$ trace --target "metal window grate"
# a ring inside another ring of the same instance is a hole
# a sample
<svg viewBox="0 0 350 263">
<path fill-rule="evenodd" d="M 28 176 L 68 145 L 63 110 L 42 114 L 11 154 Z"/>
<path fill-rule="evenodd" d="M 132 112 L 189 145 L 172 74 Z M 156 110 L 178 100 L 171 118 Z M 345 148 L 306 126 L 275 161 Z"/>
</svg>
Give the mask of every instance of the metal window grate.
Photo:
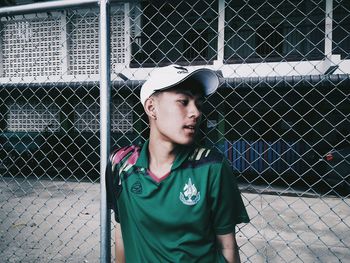
<svg viewBox="0 0 350 263">
<path fill-rule="evenodd" d="M 111 131 L 113 132 L 128 133 L 133 131 L 133 123 L 134 125 L 133 113 L 132 108 L 133 110 L 133 105 L 128 103 L 128 102 L 119 101 L 115 101 L 113 104 L 112 108 L 111 117 Z"/>
<path fill-rule="evenodd" d="M 121 64 L 125 63 L 126 59 L 126 43 L 125 38 L 126 38 L 125 34 L 126 32 L 125 27 L 124 6 L 122 5 L 118 5 L 112 9 L 111 20 L 111 61 L 112 65 L 116 63 L 117 64 Z"/>
<path fill-rule="evenodd" d="M 28 19 L 24 18 L 20 19 L 12 19 L 8 21 L 2 21 L 3 26 L 2 33 L 3 71 L 3 77 L 41 76 L 60 75 L 61 73 L 61 58 L 60 54 L 61 44 L 61 33 L 60 20 L 51 16 L 48 16 L 44 18 L 38 18 Z"/>
<path fill-rule="evenodd" d="M 76 129 L 77 130 L 81 132 L 89 131 L 90 132 L 95 132 L 99 131 L 99 113 L 100 111 L 99 106 L 96 102 L 91 104 L 79 104 L 76 108 L 74 113 L 75 117 L 74 116 L 75 121 L 74 125 Z"/>
<path fill-rule="evenodd" d="M 69 75 L 85 75 L 98 74 L 99 56 L 98 28 L 99 24 L 97 15 L 89 13 L 84 14 L 76 13 L 68 14 L 69 22 L 68 32 L 69 32 L 69 46 L 68 50 L 69 54 Z"/>
<path fill-rule="evenodd" d="M 24 103 L 22 104 L 16 103 L 10 106 L 8 120 L 8 131 L 15 132 L 31 132 L 58 131 L 60 128 L 59 107 L 52 105 L 45 105 L 42 103 L 36 102 L 38 103 Z"/>
<path fill-rule="evenodd" d="M 69 45 L 68 49 L 69 55 L 69 75 L 93 75 L 99 73 L 99 44 L 98 37 L 99 22 L 98 15 L 95 10 L 88 10 L 84 10 L 68 13 L 67 18 L 69 22 L 68 30 L 69 38 Z M 126 50 L 125 35 L 124 5 L 115 5 L 111 11 L 111 65 L 125 63 Z"/>
<path fill-rule="evenodd" d="M 99 127 L 100 109 L 98 103 L 93 103 L 89 104 L 80 104 L 76 107 L 75 116 L 75 122 L 74 127 L 80 132 L 95 132 L 99 131 Z M 132 105 L 126 102 L 120 101 L 115 101 L 111 108 L 111 132 L 120 132 L 127 133 L 133 131 L 133 120 Z"/>
</svg>

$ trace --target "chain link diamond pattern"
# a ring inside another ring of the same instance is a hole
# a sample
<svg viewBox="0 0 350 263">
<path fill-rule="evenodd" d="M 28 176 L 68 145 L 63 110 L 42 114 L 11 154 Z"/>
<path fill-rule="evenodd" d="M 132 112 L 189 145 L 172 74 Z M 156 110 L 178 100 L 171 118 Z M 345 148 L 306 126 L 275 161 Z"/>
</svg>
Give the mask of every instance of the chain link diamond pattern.
<svg viewBox="0 0 350 263">
<path fill-rule="evenodd" d="M 283 0 L 279 1 L 199 0 L 195 1 L 149 1 L 111 2 L 110 32 L 111 52 L 111 144 L 115 147 L 139 143 L 148 137 L 148 121 L 139 102 L 139 88 L 154 68 L 174 63 L 195 68 L 206 67 L 216 70 L 221 80 L 218 92 L 208 97 L 199 141 L 222 152 L 228 159 L 237 178 L 252 222 L 236 227 L 242 262 L 345 262 L 350 256 L 348 230 L 350 226 L 350 143 L 349 139 L 350 123 L 349 87 L 350 81 L 350 4 L 343 0 Z M 99 213 L 100 128 L 99 81 L 99 13 L 97 7 L 84 7 L 30 13 L 0 17 L 0 211 L 0 254 L 3 262 L 99 262 Z"/>
</svg>

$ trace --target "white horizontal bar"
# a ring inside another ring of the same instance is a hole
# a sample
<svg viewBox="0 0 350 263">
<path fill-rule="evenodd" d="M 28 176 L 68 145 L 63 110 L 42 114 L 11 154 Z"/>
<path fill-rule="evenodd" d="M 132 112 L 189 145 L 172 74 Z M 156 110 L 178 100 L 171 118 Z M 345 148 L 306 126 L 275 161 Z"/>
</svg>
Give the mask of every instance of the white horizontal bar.
<svg viewBox="0 0 350 263">
<path fill-rule="evenodd" d="M 15 6 L 12 6 L 0 8 L 0 16 L 7 15 L 11 15 L 17 13 L 34 12 L 45 11 L 51 9 L 59 8 L 63 8 L 81 5 L 97 3 L 99 1 L 95 0 L 61 0 L 57 1 L 53 1 L 37 3 L 28 4 Z"/>
</svg>

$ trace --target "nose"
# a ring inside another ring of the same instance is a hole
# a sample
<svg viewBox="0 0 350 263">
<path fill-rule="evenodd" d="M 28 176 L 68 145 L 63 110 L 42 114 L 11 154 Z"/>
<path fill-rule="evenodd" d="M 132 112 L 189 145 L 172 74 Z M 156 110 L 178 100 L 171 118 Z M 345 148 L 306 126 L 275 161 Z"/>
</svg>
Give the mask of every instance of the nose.
<svg viewBox="0 0 350 263">
<path fill-rule="evenodd" d="M 201 116 L 202 112 L 200 108 L 196 105 L 195 101 L 191 101 L 189 107 L 189 117 L 192 118 L 198 119 Z"/>
</svg>

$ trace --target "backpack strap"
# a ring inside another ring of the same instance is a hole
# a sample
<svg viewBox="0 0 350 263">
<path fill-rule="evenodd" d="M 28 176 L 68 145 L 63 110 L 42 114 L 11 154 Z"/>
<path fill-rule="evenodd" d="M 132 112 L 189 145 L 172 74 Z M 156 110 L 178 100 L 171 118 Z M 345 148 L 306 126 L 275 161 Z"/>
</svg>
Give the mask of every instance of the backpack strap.
<svg viewBox="0 0 350 263">
<path fill-rule="evenodd" d="M 127 146 L 122 148 L 116 149 L 110 154 L 107 164 L 105 175 L 106 184 L 107 200 L 107 208 L 114 210 L 115 218 L 118 223 L 119 221 L 119 217 L 117 205 L 117 201 L 122 191 L 122 188 L 120 175 L 122 171 L 127 170 L 135 164 L 137 159 L 137 154 L 140 147 L 133 145 L 131 146 Z"/>
</svg>

